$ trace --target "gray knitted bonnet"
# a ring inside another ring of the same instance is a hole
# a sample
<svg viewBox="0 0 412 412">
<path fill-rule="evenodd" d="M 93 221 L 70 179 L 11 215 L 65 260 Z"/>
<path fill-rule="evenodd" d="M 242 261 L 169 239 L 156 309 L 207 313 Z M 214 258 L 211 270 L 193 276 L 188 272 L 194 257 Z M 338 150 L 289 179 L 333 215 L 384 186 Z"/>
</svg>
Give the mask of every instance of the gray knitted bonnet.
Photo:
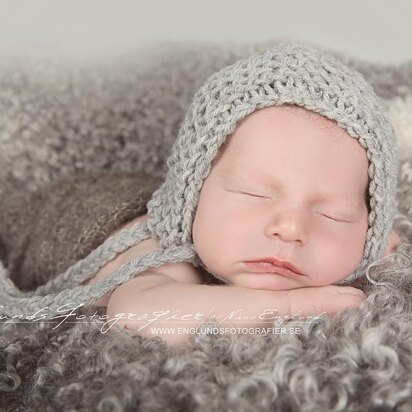
<svg viewBox="0 0 412 412">
<path fill-rule="evenodd" d="M 46 306 L 45 317 L 50 317 L 59 312 L 64 304 L 74 307 L 90 304 L 150 267 L 160 266 L 170 262 L 187 262 L 204 267 L 194 248 L 192 240 L 192 226 L 202 184 L 211 170 L 211 164 L 219 149 L 241 120 L 258 109 L 285 104 L 298 105 L 333 120 L 366 149 L 369 162 L 369 180 L 370 210 L 363 258 L 355 272 L 339 284 L 346 284 L 364 274 L 369 265 L 382 257 L 387 246 L 395 212 L 395 200 L 397 177 L 397 153 L 394 133 L 379 99 L 360 73 L 349 68 L 340 61 L 311 47 L 294 43 L 285 43 L 236 62 L 213 74 L 196 93 L 180 128 L 178 137 L 167 160 L 168 171 L 164 182 L 153 194 L 147 205 L 148 220 L 117 232 L 86 257 L 34 291 L 24 292 L 18 290 L 9 278 L 6 269 L 0 265 L 0 311 L 10 316 L 17 314 L 29 315 Z M 133 259 L 98 283 L 86 285 L 80 283 L 94 276 L 98 269 L 123 251 L 149 237 L 158 239 L 161 249 Z"/>
</svg>

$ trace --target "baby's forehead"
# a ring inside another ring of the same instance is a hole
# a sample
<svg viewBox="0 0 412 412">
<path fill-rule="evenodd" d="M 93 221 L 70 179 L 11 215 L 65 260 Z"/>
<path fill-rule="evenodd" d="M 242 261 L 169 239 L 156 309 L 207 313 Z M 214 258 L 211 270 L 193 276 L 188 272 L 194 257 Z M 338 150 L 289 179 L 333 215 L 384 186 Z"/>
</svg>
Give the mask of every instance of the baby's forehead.
<svg viewBox="0 0 412 412">
<path fill-rule="evenodd" d="M 336 122 L 317 112 L 308 109 L 302 106 L 295 105 L 289 104 L 285 104 L 280 106 L 270 106 L 256 111 L 246 116 L 243 120 L 251 119 L 253 117 L 257 121 L 275 117 L 276 118 L 295 116 L 299 118 L 303 118 L 312 122 L 320 126 L 330 128 L 335 128 L 338 130 L 343 130 Z"/>
<path fill-rule="evenodd" d="M 233 139 L 240 126 L 248 122 L 250 128 L 252 129 L 270 120 L 284 118 L 294 116 L 299 117 L 311 122 L 313 126 L 322 129 L 327 129 L 337 136 L 338 135 L 347 134 L 345 130 L 340 127 L 336 122 L 318 113 L 297 105 L 286 104 L 279 106 L 272 106 L 257 110 L 244 118 L 238 123 L 232 134 L 228 136 L 226 140 L 219 149 L 212 163 L 212 167 L 221 161 L 220 160 L 225 154 L 225 163 L 229 163 L 240 156 L 244 155 L 244 149 L 241 144 L 238 143 L 238 139 Z M 232 149 L 228 150 L 229 144 Z"/>
</svg>

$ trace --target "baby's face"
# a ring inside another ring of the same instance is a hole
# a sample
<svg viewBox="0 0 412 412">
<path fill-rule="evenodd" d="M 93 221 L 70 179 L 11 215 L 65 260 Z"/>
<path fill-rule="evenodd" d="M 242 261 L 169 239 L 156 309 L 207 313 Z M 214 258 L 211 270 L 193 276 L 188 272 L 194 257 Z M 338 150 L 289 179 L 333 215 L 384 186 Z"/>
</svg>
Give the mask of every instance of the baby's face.
<svg viewBox="0 0 412 412">
<path fill-rule="evenodd" d="M 347 277 L 355 271 L 362 259 L 368 224 L 367 190 L 368 186 L 368 162 L 365 149 L 352 137 L 335 123 L 320 115 L 294 106 L 278 106 L 259 110 L 243 119 L 229 138 L 224 149 L 214 161 L 210 175 L 206 178 L 202 187 L 193 225 L 193 241 L 196 251 L 209 272 L 240 286 L 258 289 L 283 290 L 309 286 L 320 286 L 335 283 Z M 293 278 L 274 273 L 261 273 L 245 266 L 245 261 L 261 259 L 271 257 L 291 262 L 304 275 Z"/>
</svg>

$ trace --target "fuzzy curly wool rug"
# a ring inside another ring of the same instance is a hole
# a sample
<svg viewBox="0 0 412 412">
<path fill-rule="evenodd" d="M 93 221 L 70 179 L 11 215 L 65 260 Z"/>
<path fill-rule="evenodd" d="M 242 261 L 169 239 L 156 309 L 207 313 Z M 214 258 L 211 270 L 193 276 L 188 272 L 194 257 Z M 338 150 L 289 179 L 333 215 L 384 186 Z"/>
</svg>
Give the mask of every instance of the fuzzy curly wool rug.
<svg viewBox="0 0 412 412">
<path fill-rule="evenodd" d="M 365 306 L 345 311 L 332 319 L 323 317 L 304 323 L 290 322 L 300 328 L 301 334 L 235 335 L 193 334 L 190 347 L 183 350 L 168 346 L 160 338 L 144 339 L 115 328 L 102 334 L 104 310 L 84 312 L 88 319 L 60 319 L 52 322 L 3 320 L 0 324 L 0 410 L 9 411 L 216 411 L 412 411 L 412 60 L 396 67 L 364 62 L 334 53 L 348 64 L 362 72 L 385 102 L 396 131 L 401 150 L 395 226 L 404 242 L 396 252 L 378 262 L 369 273 L 377 282 L 360 285 L 367 295 Z M 148 50 L 106 61 L 86 65 L 24 58 L 0 60 L 0 219 L 0 258 L 27 263 L 18 265 L 26 279 L 30 269 L 25 254 L 43 233 L 57 233 L 62 225 L 74 227 L 70 239 L 56 238 L 62 242 L 73 242 L 70 251 L 40 255 L 41 248 L 30 257 L 45 269 L 62 271 L 79 258 L 79 254 L 102 243 L 111 230 L 131 218 L 141 204 L 135 199 L 150 195 L 151 190 L 122 198 L 121 193 L 133 193 L 134 175 L 146 174 L 153 184 L 164 176 L 166 159 L 185 111 L 195 91 L 212 72 L 244 56 L 271 46 L 273 42 L 256 45 L 230 46 L 208 44 L 164 45 L 155 51 Z M 123 187 L 104 198 L 112 208 L 99 207 L 82 220 L 74 213 L 91 208 L 86 203 L 77 207 L 66 204 L 55 219 L 29 219 L 37 202 L 59 204 L 56 199 L 64 199 L 64 191 L 92 191 L 96 200 L 105 192 L 116 172 L 128 174 Z M 89 177 L 76 188 L 68 177 L 80 172 Z M 21 229 L 35 227 L 41 223 L 42 231 L 31 233 L 18 242 Z M 96 176 L 104 176 L 97 184 Z"/>
</svg>

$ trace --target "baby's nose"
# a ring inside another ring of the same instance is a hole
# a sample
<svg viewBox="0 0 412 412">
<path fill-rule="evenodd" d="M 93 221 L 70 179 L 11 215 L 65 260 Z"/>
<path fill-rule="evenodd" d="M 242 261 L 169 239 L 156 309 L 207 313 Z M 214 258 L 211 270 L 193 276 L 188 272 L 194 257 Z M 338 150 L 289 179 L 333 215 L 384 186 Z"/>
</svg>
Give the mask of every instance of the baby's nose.
<svg viewBox="0 0 412 412">
<path fill-rule="evenodd" d="M 303 217 L 297 213 L 291 212 L 289 213 L 280 215 L 276 218 L 274 218 L 266 225 L 265 232 L 266 236 L 271 237 L 278 237 L 285 241 L 298 241 L 302 243 L 306 242 L 306 233 L 305 233 Z"/>
</svg>

